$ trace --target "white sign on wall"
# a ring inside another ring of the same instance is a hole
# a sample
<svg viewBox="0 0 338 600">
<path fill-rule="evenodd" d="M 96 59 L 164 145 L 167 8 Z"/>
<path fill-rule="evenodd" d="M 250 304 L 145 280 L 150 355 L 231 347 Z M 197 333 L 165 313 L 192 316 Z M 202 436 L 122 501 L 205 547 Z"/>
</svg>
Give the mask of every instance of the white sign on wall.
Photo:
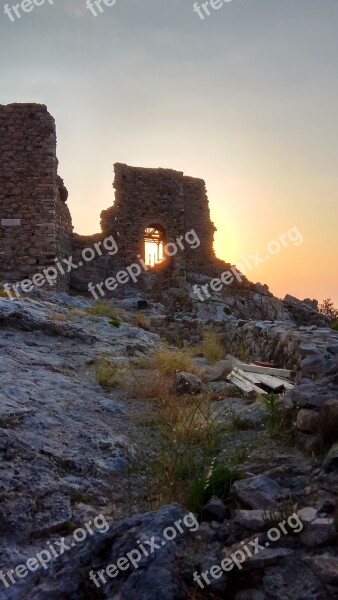
<svg viewBox="0 0 338 600">
<path fill-rule="evenodd" d="M 1 219 L 1 226 L 8 227 L 21 226 L 21 219 Z"/>
</svg>

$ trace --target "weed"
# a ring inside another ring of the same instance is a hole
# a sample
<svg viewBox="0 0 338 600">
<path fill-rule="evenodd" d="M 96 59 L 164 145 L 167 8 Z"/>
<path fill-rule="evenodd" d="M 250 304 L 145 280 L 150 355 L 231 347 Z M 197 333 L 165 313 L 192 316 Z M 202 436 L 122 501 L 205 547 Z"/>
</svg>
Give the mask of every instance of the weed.
<svg viewBox="0 0 338 600">
<path fill-rule="evenodd" d="M 171 350 L 164 348 L 159 350 L 154 357 L 154 367 L 158 369 L 166 375 L 174 375 L 177 371 L 182 372 L 187 372 L 196 374 L 200 374 L 200 371 L 191 358 L 191 350 L 185 349 L 175 350 Z"/>
<path fill-rule="evenodd" d="M 173 393 L 174 387 L 173 376 L 164 375 L 159 371 L 155 369 L 150 369 L 148 365 L 144 364 L 143 367 L 136 360 L 137 369 L 126 367 L 125 376 L 121 382 L 122 387 L 126 389 L 129 397 L 143 399 L 157 399 Z"/>
<path fill-rule="evenodd" d="M 100 444 L 100 448 L 102 451 L 106 451 L 111 450 L 112 446 L 112 443 L 110 442 L 103 442 Z"/>
<path fill-rule="evenodd" d="M 113 360 L 106 358 L 102 358 L 94 364 L 94 370 L 97 383 L 104 389 L 110 389 L 119 386 L 118 375 L 118 366 Z"/>
<path fill-rule="evenodd" d="M 66 520 L 61 527 L 57 529 L 58 533 L 63 533 L 67 534 L 72 533 L 75 529 L 76 527 L 74 523 L 69 519 L 67 520 Z"/>
<path fill-rule="evenodd" d="M 92 306 L 85 309 L 85 312 L 93 316 L 102 317 L 106 317 L 112 319 L 116 319 L 120 320 L 122 317 L 122 312 L 112 306 L 106 301 L 96 301 Z"/>
<path fill-rule="evenodd" d="M 135 326 L 143 329 L 147 331 L 149 331 L 150 327 L 150 322 L 149 317 L 148 317 L 142 313 L 137 313 L 132 316 L 131 324 Z"/>
<path fill-rule="evenodd" d="M 196 481 L 205 480 L 205 476 L 208 466 L 215 454 L 219 449 L 219 435 L 218 424 L 210 410 L 207 394 L 193 397 L 178 398 L 174 395 L 167 395 L 155 401 L 158 412 L 157 426 L 161 446 L 156 459 L 151 465 L 147 465 L 151 497 L 156 501 L 157 506 L 167 502 L 178 501 L 186 505 L 189 498 L 191 489 L 196 485 Z"/>
<path fill-rule="evenodd" d="M 53 311 L 48 314 L 49 318 L 55 321 L 61 322 L 65 322 L 69 320 L 69 317 L 63 314 L 59 313 L 55 311 Z"/>
<path fill-rule="evenodd" d="M 284 501 L 277 506 L 279 507 L 273 507 L 268 510 L 264 511 L 264 517 L 269 528 L 275 526 L 284 521 L 287 521 L 288 517 L 294 513 L 297 507 L 291 495 L 283 500 Z"/>
<path fill-rule="evenodd" d="M 69 490 L 69 494 L 70 500 L 72 504 L 82 503 L 87 504 L 91 504 L 96 498 L 96 496 L 92 494 L 88 494 L 84 493 L 76 488 L 72 486 L 71 486 Z"/>
<path fill-rule="evenodd" d="M 283 407 L 279 399 L 273 393 L 263 396 L 263 403 L 267 409 L 267 424 L 269 433 L 272 438 L 277 438 L 275 437 L 283 438 L 286 443 L 294 443 L 295 439 L 295 430 L 293 424 L 293 414 L 289 414 Z"/>
<path fill-rule="evenodd" d="M 110 321 L 109 319 L 109 324 L 116 328 L 119 328 L 121 324 L 120 320 L 118 319 L 111 319 Z"/>
<path fill-rule="evenodd" d="M 11 428 L 15 427 L 15 426 L 19 425 L 23 417 L 22 415 L 18 415 L 12 414 L 10 415 L 0 416 L 0 428 L 4 429 Z"/>
<path fill-rule="evenodd" d="M 227 504 L 230 500 L 230 494 L 231 488 L 234 482 L 243 478 L 245 476 L 240 471 L 232 470 L 223 464 L 219 464 L 209 472 L 207 476 L 203 476 L 199 480 L 195 481 L 190 491 L 186 504 L 187 508 L 193 512 L 200 512 L 204 504 L 214 495 L 220 498 Z"/>
<path fill-rule="evenodd" d="M 218 339 L 216 332 L 212 330 L 209 330 L 204 333 L 202 342 L 201 346 L 201 350 L 203 354 L 207 360 L 210 364 L 215 364 L 224 357 L 225 351 L 223 347 L 220 343 Z"/>
<path fill-rule="evenodd" d="M 251 358 L 247 348 L 246 343 L 243 341 L 237 344 L 237 349 L 236 347 L 235 355 L 241 362 L 245 362 L 247 363 L 251 361 Z"/>
<path fill-rule="evenodd" d="M 272 435 L 275 435 L 279 433 L 281 426 L 281 407 L 275 394 L 272 393 L 265 396 L 263 400 L 263 403 L 267 410 L 267 422 L 269 430 Z"/>
</svg>

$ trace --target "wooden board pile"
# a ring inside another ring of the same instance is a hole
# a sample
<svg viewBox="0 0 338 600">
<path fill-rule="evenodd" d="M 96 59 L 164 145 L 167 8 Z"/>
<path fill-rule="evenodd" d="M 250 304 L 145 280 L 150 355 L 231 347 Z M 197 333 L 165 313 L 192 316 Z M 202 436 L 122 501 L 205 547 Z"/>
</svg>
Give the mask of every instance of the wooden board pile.
<svg viewBox="0 0 338 600">
<path fill-rule="evenodd" d="M 235 385 L 247 396 L 265 395 L 269 393 L 279 394 L 284 392 L 293 388 L 292 379 L 295 375 L 292 371 L 253 363 L 251 364 L 245 364 L 229 354 L 226 358 L 232 362 L 233 369 L 227 377 L 228 380 Z"/>
</svg>

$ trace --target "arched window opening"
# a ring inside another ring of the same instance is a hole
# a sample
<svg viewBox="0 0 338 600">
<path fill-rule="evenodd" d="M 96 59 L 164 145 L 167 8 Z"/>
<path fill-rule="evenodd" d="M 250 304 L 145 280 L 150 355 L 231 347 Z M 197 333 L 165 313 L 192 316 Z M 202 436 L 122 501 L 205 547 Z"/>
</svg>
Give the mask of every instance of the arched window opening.
<svg viewBox="0 0 338 600">
<path fill-rule="evenodd" d="M 145 235 L 144 239 L 145 249 L 145 262 L 147 266 L 153 267 L 163 262 L 164 260 L 164 254 L 163 250 L 164 246 L 164 233 L 162 229 L 157 225 L 151 225 L 145 229 Z"/>
</svg>

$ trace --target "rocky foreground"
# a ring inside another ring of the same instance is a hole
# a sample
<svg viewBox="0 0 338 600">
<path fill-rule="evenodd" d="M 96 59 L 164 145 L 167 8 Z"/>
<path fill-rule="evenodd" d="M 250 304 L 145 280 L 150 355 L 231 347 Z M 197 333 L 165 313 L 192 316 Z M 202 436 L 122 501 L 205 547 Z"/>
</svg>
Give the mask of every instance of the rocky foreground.
<svg viewBox="0 0 338 600">
<path fill-rule="evenodd" d="M 121 325 L 115 328 L 108 318 L 87 314 L 91 301 L 62 294 L 49 294 L 38 299 L 10 300 L 0 297 L 0 402 L 0 537 L 1 598 L 16 600 L 102 599 L 123 600 L 173 600 L 227 598 L 238 600 L 297 600 L 338 598 L 337 499 L 338 481 L 338 413 L 338 335 L 325 329 L 325 351 L 316 345 L 316 335 L 305 345 L 296 387 L 279 401 L 284 414 L 293 420 L 296 445 L 268 432 L 271 415 L 266 405 L 246 399 L 224 380 L 222 365 L 210 368 L 202 356 L 195 361 L 202 369 L 203 385 L 215 391 L 213 410 L 225 432 L 218 453 L 225 457 L 236 448 L 236 466 L 243 475 L 232 485 L 230 503 L 211 497 L 198 517 L 187 519 L 188 509 L 176 503 L 159 507 L 154 512 L 144 510 L 145 481 L 129 471 L 139 454 L 148 453 L 149 463 L 158 450 L 156 432 L 139 427 L 139 419 L 153 413 L 153 403 L 132 401 L 126 386 L 107 389 L 98 384 L 93 371 L 96 361 L 112 356 L 121 371 L 151 357 L 161 343 L 159 336 L 134 325 L 127 301 Z M 226 570 L 213 568 L 232 556 L 240 560 Z M 163 306 L 152 304 L 150 318 L 161 314 Z M 119 560 L 137 549 L 142 555 L 132 554 L 129 566 Z M 88 533 L 82 541 L 74 537 L 79 528 Z M 279 538 L 273 541 L 268 532 L 279 527 Z M 240 553 L 246 547 L 253 550 L 242 562 Z M 41 559 L 18 569 L 39 555 Z M 107 565 L 118 566 L 107 574 Z M 59 548 L 58 556 L 53 555 L 52 548 Z M 91 521 L 92 533 L 85 527 Z"/>
</svg>

